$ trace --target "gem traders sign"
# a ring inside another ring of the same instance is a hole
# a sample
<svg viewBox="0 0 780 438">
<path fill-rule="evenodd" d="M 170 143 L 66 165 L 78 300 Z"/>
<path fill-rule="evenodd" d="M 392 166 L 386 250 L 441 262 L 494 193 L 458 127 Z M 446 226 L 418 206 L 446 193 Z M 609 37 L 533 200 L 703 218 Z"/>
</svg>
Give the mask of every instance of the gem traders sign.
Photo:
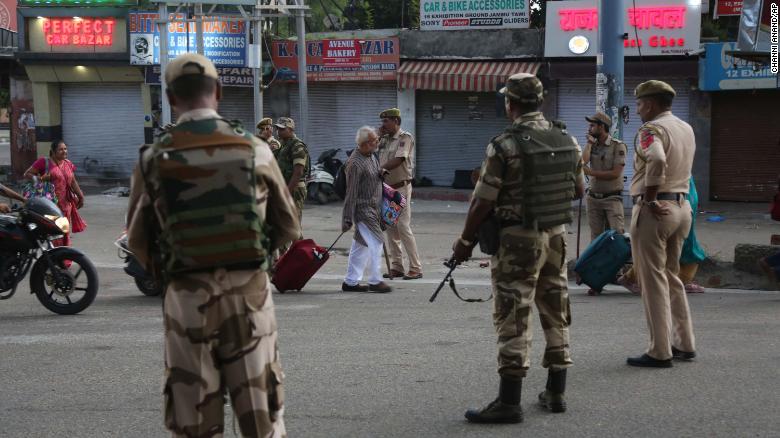
<svg viewBox="0 0 780 438">
<path fill-rule="evenodd" d="M 683 55 L 700 48 L 701 6 L 687 0 L 637 0 L 635 8 L 632 2 L 626 2 L 624 30 L 629 36 L 624 42 L 625 56 L 638 56 L 640 52 L 644 56 L 658 56 Z M 596 0 L 584 0 L 580 1 L 547 2 L 545 41 L 545 57 L 597 56 L 598 51 L 598 10 Z M 588 46 L 587 50 L 570 50 L 571 46 L 578 48 Z M 572 40 L 579 43 L 572 45 Z"/>
</svg>

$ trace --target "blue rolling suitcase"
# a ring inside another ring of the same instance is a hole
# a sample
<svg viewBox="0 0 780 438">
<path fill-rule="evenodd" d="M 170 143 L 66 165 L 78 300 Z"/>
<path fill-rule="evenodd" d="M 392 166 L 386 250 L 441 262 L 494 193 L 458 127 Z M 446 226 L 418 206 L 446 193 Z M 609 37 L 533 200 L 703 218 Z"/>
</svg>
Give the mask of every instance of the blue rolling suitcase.
<svg viewBox="0 0 780 438">
<path fill-rule="evenodd" d="M 607 230 L 595 239 L 585 250 L 577 261 L 574 270 L 578 275 L 581 281 L 596 291 L 601 291 L 605 285 L 613 281 L 620 270 L 631 258 L 631 250 L 630 243 L 627 237 L 612 230 Z"/>
</svg>

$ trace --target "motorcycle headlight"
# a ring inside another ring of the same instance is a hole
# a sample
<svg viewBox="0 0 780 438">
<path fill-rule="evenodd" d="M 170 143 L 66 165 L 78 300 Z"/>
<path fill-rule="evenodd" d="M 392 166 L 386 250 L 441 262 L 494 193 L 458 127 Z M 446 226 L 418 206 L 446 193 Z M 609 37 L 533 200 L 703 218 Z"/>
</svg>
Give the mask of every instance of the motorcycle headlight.
<svg viewBox="0 0 780 438">
<path fill-rule="evenodd" d="M 45 215 L 45 218 L 51 221 L 53 221 L 56 226 L 65 234 L 69 233 L 70 225 L 68 219 L 64 217 L 49 215 Z"/>
</svg>

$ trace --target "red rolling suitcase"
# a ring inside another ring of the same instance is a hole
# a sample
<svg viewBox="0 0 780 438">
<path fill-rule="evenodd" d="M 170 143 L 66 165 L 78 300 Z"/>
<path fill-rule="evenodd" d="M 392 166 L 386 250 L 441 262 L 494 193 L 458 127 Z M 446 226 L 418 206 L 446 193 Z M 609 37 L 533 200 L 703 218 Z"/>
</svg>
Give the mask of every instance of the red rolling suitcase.
<svg viewBox="0 0 780 438">
<path fill-rule="evenodd" d="M 317 271 L 322 267 L 329 258 L 330 251 L 335 245 L 344 233 L 342 233 L 331 246 L 327 249 L 318 245 L 311 239 L 305 239 L 294 242 L 285 254 L 282 255 L 275 265 L 274 270 L 274 274 L 271 281 L 281 293 L 292 290 L 300 291 Z"/>
</svg>

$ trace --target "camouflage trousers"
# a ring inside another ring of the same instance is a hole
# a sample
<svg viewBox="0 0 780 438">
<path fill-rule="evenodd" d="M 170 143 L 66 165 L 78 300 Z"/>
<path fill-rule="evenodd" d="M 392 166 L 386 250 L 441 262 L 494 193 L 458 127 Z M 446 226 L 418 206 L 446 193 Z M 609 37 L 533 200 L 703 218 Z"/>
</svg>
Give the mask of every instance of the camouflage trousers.
<svg viewBox="0 0 780 438">
<path fill-rule="evenodd" d="M 543 368 L 564 369 L 572 365 L 569 348 L 569 327 L 571 320 L 566 274 L 565 227 L 561 225 L 545 231 L 528 230 L 520 226 L 506 227 L 501 230 L 501 244 L 498 252 L 491 260 L 491 270 L 494 298 L 494 308 L 493 319 L 498 338 L 498 371 L 500 375 L 518 378 L 525 377 L 530 365 L 529 357 L 532 338 L 532 303 L 536 304 L 547 345 L 543 357 Z"/>
<path fill-rule="evenodd" d="M 224 430 L 224 404 L 228 393 L 243 437 L 281 438 L 286 436 L 283 414 L 283 375 L 277 348 L 277 327 L 267 274 L 261 271 L 228 271 L 218 269 L 212 272 L 191 274 L 173 279 L 168 286 L 164 303 L 165 343 L 165 424 L 174 437 L 221 437 Z"/>
</svg>

